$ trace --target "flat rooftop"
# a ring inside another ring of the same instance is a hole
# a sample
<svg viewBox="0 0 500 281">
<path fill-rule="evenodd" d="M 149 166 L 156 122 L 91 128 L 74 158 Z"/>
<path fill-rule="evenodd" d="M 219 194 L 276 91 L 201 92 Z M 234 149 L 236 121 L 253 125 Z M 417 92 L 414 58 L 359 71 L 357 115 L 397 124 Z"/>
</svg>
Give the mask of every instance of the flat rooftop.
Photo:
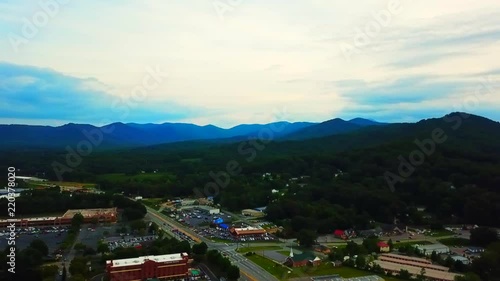
<svg viewBox="0 0 500 281">
<path fill-rule="evenodd" d="M 124 259 L 114 260 L 107 260 L 106 263 L 107 265 L 110 264 L 114 267 L 120 267 L 138 265 L 143 264 L 145 261 L 150 260 L 160 263 L 165 262 L 169 262 L 182 261 L 184 257 L 189 255 L 186 253 L 175 253 L 177 254 L 172 254 L 152 256 L 143 256 L 135 258 Z"/>
<path fill-rule="evenodd" d="M 398 264 L 390 262 L 378 260 L 373 261 L 379 265 L 385 270 L 398 271 L 402 269 L 407 270 L 410 274 L 414 275 L 418 275 L 421 273 L 422 267 L 418 267 L 414 266 Z M 456 276 L 460 276 L 462 275 L 449 272 L 439 271 L 425 268 L 425 276 L 434 279 L 453 281 Z"/>
<path fill-rule="evenodd" d="M 85 217 L 92 217 L 100 215 L 109 215 L 113 214 L 117 212 L 116 208 L 102 208 L 98 209 L 71 209 L 64 213 L 62 217 L 67 218 L 72 218 L 75 214 L 79 213 L 83 215 Z"/>
<path fill-rule="evenodd" d="M 426 259 L 422 258 L 406 256 L 404 255 L 394 254 L 386 253 L 388 254 L 383 254 L 379 256 L 394 258 L 395 259 L 402 259 L 417 262 L 427 264 L 432 264 L 432 262 Z"/>
</svg>

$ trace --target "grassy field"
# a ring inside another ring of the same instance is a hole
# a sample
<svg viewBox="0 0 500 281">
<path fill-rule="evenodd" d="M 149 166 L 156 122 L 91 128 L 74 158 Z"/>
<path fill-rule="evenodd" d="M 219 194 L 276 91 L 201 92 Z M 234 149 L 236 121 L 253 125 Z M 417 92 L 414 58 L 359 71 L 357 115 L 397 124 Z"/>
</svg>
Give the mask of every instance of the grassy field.
<svg viewBox="0 0 500 281">
<path fill-rule="evenodd" d="M 282 247 L 276 246 L 261 246 L 257 247 L 243 247 L 238 249 L 238 252 L 242 253 L 253 252 L 263 251 L 272 250 L 277 250 L 282 249 Z"/>
<path fill-rule="evenodd" d="M 470 244 L 470 240 L 464 238 L 460 238 L 456 237 L 458 238 L 450 238 L 438 239 L 438 241 L 445 245 L 450 246 L 469 246 Z"/>
<path fill-rule="evenodd" d="M 97 184 L 93 183 L 72 182 L 44 181 L 46 182 L 34 181 L 27 181 L 27 184 L 33 187 L 46 187 L 50 186 L 55 185 L 62 187 L 69 187 L 88 188 L 95 188 Z"/>
<path fill-rule="evenodd" d="M 162 199 L 160 198 L 148 198 L 146 199 L 142 199 L 141 201 L 143 204 L 156 210 L 159 210 L 161 207 Z"/>
<path fill-rule="evenodd" d="M 286 280 L 288 273 L 289 269 L 285 267 L 276 263 L 271 260 L 261 256 L 257 255 L 250 255 L 252 256 L 247 256 L 247 258 L 280 280 Z"/>
<path fill-rule="evenodd" d="M 143 173 L 132 175 L 127 175 L 123 173 L 114 173 L 112 174 L 108 174 L 98 175 L 97 178 L 99 180 L 105 180 L 113 182 L 124 182 L 133 181 L 138 182 L 151 181 L 155 181 L 157 182 L 163 179 L 166 181 L 170 181 L 175 179 L 175 176 L 167 173 L 147 173 L 141 174 Z"/>
<path fill-rule="evenodd" d="M 345 278 L 359 277 L 373 275 L 377 275 L 371 272 L 348 267 L 334 267 L 329 263 L 325 263 L 315 267 L 310 267 L 308 266 L 300 268 L 293 268 L 291 273 L 288 273 L 289 269 L 287 267 L 277 264 L 273 261 L 264 257 L 257 255 L 251 255 L 246 257 L 261 267 L 280 280 L 285 280 L 292 278 L 316 276 L 331 275 L 337 274 Z M 378 274 L 387 281 L 400 281 L 402 280 L 395 277 L 389 277 Z"/>
<path fill-rule="evenodd" d="M 423 240 L 418 240 L 416 241 L 410 241 L 394 242 L 393 244 L 396 249 L 402 246 L 413 245 L 426 245 L 433 244 L 429 241 Z"/>
</svg>

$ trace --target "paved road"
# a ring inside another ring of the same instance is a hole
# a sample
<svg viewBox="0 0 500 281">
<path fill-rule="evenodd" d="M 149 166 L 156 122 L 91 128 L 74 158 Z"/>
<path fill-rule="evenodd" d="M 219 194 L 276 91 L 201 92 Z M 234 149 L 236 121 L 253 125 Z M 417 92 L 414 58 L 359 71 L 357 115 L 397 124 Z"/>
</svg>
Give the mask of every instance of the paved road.
<svg viewBox="0 0 500 281">
<path fill-rule="evenodd" d="M 249 260 L 242 255 L 236 252 L 236 245 L 233 244 L 217 243 L 199 235 L 182 225 L 151 208 L 146 207 L 151 219 L 163 229 L 175 228 L 180 230 L 199 241 L 202 241 L 206 243 L 210 249 L 215 249 L 222 253 L 225 253 L 231 262 L 239 267 L 241 275 L 240 281 L 272 281 L 279 280 L 262 268 Z M 270 245 L 269 243 L 265 243 L 266 245 Z"/>
</svg>

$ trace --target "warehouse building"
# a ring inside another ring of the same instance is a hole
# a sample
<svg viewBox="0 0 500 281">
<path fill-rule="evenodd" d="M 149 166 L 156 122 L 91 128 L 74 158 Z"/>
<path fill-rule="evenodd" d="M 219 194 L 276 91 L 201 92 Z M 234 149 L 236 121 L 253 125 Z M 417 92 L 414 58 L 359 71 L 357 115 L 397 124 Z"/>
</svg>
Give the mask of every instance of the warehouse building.
<svg viewBox="0 0 500 281">
<path fill-rule="evenodd" d="M 398 274 L 401 270 L 405 270 L 409 272 L 413 277 L 419 276 L 423 271 L 425 276 L 428 280 L 439 281 L 454 281 L 456 277 L 462 275 L 444 271 L 431 269 L 420 266 L 411 265 L 407 265 L 380 260 L 375 260 L 374 263 L 379 265 L 386 273 L 390 272 L 394 274 Z M 426 270 L 422 271 L 422 269 L 423 268 Z"/>
<path fill-rule="evenodd" d="M 265 216 L 265 213 L 262 212 L 257 210 L 251 209 L 245 209 L 243 210 L 242 210 L 241 214 L 245 216 L 257 217 L 261 217 Z"/>
<path fill-rule="evenodd" d="M 234 227 L 230 229 L 230 233 L 238 237 L 250 236 L 257 235 L 263 235 L 267 233 L 265 229 L 259 228 L 250 227 L 240 228 L 234 228 Z"/>
<path fill-rule="evenodd" d="M 123 281 L 146 280 L 154 278 L 162 280 L 175 280 L 188 278 L 189 272 L 188 262 L 189 258 L 187 253 L 179 253 L 175 254 L 152 256 L 145 256 L 134 258 L 114 260 L 106 260 L 106 273 L 109 281 Z"/>
<path fill-rule="evenodd" d="M 416 248 L 422 253 L 427 256 L 433 255 L 431 254 L 434 252 L 436 252 L 436 254 L 446 254 L 450 252 L 450 248 L 445 245 L 441 244 L 431 244 L 429 245 L 417 245 Z"/>
<path fill-rule="evenodd" d="M 79 209 L 69 210 L 61 216 L 44 217 L 13 219 L 0 220 L 0 227 L 7 227 L 11 223 L 15 223 L 16 227 L 23 227 L 46 226 L 52 226 L 69 225 L 74 215 L 80 213 L 84 218 L 84 223 L 102 223 L 106 222 L 109 223 L 117 221 L 117 208 L 107 208 L 105 209 Z"/>
</svg>

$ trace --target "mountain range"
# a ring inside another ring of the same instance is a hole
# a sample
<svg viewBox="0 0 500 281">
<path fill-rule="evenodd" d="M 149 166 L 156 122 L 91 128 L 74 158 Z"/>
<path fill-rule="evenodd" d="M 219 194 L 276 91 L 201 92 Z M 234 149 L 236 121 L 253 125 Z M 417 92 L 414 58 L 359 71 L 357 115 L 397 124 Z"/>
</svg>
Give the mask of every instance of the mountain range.
<svg viewBox="0 0 500 281">
<path fill-rule="evenodd" d="M 366 119 L 358 118 L 347 121 L 337 118 L 320 123 L 304 122 L 287 122 L 283 121 L 266 124 L 243 124 L 227 129 L 222 128 L 212 125 L 201 126 L 187 123 L 140 124 L 134 123 L 114 123 L 99 127 L 87 124 L 78 124 L 70 123 L 59 127 L 28 125 L 0 125 L 0 148 L 63 148 L 68 145 L 76 144 L 81 141 L 89 139 L 89 135 L 102 133 L 103 137 L 98 148 L 134 147 L 147 146 L 168 143 L 197 140 L 216 140 L 222 142 L 229 142 L 251 137 L 260 138 L 268 137 L 278 140 L 301 140 L 321 137 L 349 132 L 368 126 L 383 125 L 385 124 Z"/>
</svg>

